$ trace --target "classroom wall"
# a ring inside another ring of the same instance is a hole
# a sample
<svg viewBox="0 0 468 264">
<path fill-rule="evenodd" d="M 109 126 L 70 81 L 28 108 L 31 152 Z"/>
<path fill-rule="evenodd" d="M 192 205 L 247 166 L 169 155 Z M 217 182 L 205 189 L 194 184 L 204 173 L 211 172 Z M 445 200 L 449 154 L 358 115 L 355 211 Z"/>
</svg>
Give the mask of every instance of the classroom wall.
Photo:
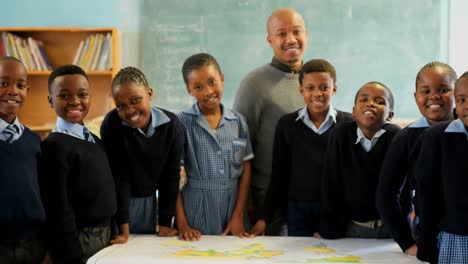
<svg viewBox="0 0 468 264">
<path fill-rule="evenodd" d="M 338 92 L 334 99 L 334 105 L 341 110 L 351 111 L 355 92 L 365 82 L 375 80 L 385 83 L 394 91 L 396 102 L 396 118 L 416 118 L 419 114 L 413 100 L 414 81 L 416 73 L 422 65 L 433 60 L 447 61 L 449 54 L 449 16 L 450 0 L 372 0 L 288 0 L 273 1 L 267 0 L 197 0 L 192 1 L 174 0 L 170 1 L 156 0 L 85 0 L 72 2 L 52 0 L 18 0 L 4 2 L 2 8 L 6 10 L 0 18 L 0 26 L 47 26 L 118 27 L 122 34 L 122 66 L 133 65 L 141 67 L 155 89 L 154 104 L 174 111 L 178 111 L 192 104 L 193 100 L 186 92 L 180 71 L 183 61 L 189 56 L 198 52 L 210 52 L 217 58 L 225 75 L 224 103 L 230 108 L 240 81 L 247 73 L 271 60 L 272 52 L 266 41 L 266 19 L 274 9 L 285 6 L 296 8 L 303 14 L 309 33 L 309 46 L 304 59 L 325 58 L 335 65 L 338 75 Z M 454 39 L 455 34 L 450 31 L 450 37 Z"/>
<path fill-rule="evenodd" d="M 218 60 L 225 75 L 225 89 L 223 102 L 230 107 L 240 81 L 249 71 L 270 61 L 273 53 L 266 42 L 266 20 L 274 9 L 285 6 L 292 7 L 300 11 L 305 18 L 309 33 L 309 46 L 304 59 L 325 58 L 336 66 L 338 77 L 338 92 L 334 100 L 334 105 L 341 110 L 351 111 L 355 92 L 365 82 L 377 80 L 386 84 L 395 92 L 396 118 L 415 118 L 419 116 L 413 97 L 415 74 L 425 64 L 433 60 L 448 61 L 448 2 L 444 0 L 372 0 L 302 0 L 280 1 L 258 0 L 208 0 L 186 1 L 142 0 L 140 26 L 141 36 L 142 68 L 149 77 L 151 83 L 156 89 L 155 104 L 177 111 L 189 106 L 193 101 L 187 93 L 180 72 L 184 60 L 193 53 L 206 52 L 213 54 Z"/>
<path fill-rule="evenodd" d="M 10 1 L 2 0 L 2 14 L 0 17 L 0 26 L 5 27 L 68 27 L 118 27 L 121 33 L 122 43 L 122 65 L 138 65 L 139 61 L 139 34 L 140 0 L 89 0 L 71 1 L 49 0 L 12 0 Z"/>
<path fill-rule="evenodd" d="M 466 71 L 468 71 L 468 37 L 467 30 L 466 26 L 468 22 L 467 9 L 468 11 L 468 1 L 464 0 L 450 0 L 449 31 L 449 60 L 451 65 L 456 71 L 459 76 L 463 74 Z"/>
</svg>

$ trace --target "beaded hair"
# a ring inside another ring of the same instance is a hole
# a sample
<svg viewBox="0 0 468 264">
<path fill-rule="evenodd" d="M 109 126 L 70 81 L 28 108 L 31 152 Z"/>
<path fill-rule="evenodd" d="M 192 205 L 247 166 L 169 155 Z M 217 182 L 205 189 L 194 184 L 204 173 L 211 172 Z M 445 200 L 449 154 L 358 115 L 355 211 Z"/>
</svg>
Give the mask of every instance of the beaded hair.
<svg viewBox="0 0 468 264">
<path fill-rule="evenodd" d="M 113 80 L 112 83 L 112 93 L 114 93 L 117 86 L 121 85 L 125 83 L 133 82 L 146 88 L 149 88 L 149 84 L 145 76 L 142 71 L 135 67 L 130 66 L 128 67 L 122 68 L 116 75 Z"/>
<path fill-rule="evenodd" d="M 440 67 L 446 70 L 449 75 L 453 84 L 454 83 L 457 81 L 457 75 L 454 69 L 449 65 L 445 63 L 437 61 L 432 61 L 423 66 L 418 72 L 416 77 L 416 81 L 415 83 L 416 87 L 417 87 L 421 72 L 427 69 L 430 69 L 436 67 Z"/>
</svg>

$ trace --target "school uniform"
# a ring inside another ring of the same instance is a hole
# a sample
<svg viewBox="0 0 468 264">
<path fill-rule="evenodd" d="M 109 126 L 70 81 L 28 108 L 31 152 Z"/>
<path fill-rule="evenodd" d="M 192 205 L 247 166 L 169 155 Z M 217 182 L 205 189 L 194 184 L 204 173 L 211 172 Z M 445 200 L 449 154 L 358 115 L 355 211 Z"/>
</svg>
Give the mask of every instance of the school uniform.
<svg viewBox="0 0 468 264">
<path fill-rule="evenodd" d="M 182 196 L 186 217 L 190 226 L 205 235 L 218 235 L 222 233 L 230 220 L 237 201 L 239 178 L 243 172 L 244 162 L 253 158 L 252 147 L 249 138 L 248 129 L 244 117 L 238 113 L 222 106 L 222 116 L 217 129 L 212 130 L 196 103 L 192 107 L 181 112 L 178 116 L 185 129 L 186 139 L 184 162 L 187 177 L 187 181 L 182 191 Z"/>
<path fill-rule="evenodd" d="M 0 239 L 0 263 L 39 263 L 43 258 L 45 254 L 44 230 L 46 217 L 41 198 L 38 181 L 37 162 L 40 156 L 40 140 L 39 136 L 19 122 L 17 117 L 11 125 L 0 118 L 0 226 L 2 226 L 2 236 Z"/>
<path fill-rule="evenodd" d="M 467 161 L 468 153 L 468 128 L 458 119 L 453 121 L 439 124 L 427 129 L 423 136 L 421 151 L 416 166 L 415 174 L 418 187 L 418 201 L 420 209 L 421 225 L 421 236 L 419 241 L 417 257 L 421 260 L 426 261 L 444 263 L 466 263 L 468 256 L 468 200 L 466 188 L 468 184 L 468 165 Z"/>
<path fill-rule="evenodd" d="M 272 174 L 261 216 L 266 222 L 270 223 L 276 209 L 281 208 L 286 214 L 289 236 L 311 236 L 314 232 L 318 231 L 319 223 L 321 191 L 321 175 L 323 164 L 323 157 L 326 152 L 329 135 L 335 124 L 353 120 L 352 114 L 335 110 L 331 105 L 323 123 L 317 128 L 311 121 L 306 107 L 283 116 L 279 121 L 276 127 L 273 151 Z"/>
<path fill-rule="evenodd" d="M 377 131 L 372 140 L 367 140 L 354 121 L 338 124 L 330 134 L 322 178 L 322 192 L 323 196 L 320 227 L 320 235 L 326 238 L 353 237 L 363 237 L 384 238 L 390 235 L 384 227 L 376 208 L 375 201 L 375 196 L 380 170 L 387 150 L 393 138 L 400 128 L 392 124 L 385 124 L 381 130 Z"/>
<path fill-rule="evenodd" d="M 119 117 L 116 108 L 107 114 L 101 126 L 101 136 L 107 152 L 117 188 L 118 210 L 116 216 L 116 221 L 118 225 L 129 223 L 131 233 L 155 234 L 157 224 L 171 228 L 179 189 L 180 169 L 180 160 L 182 155 L 184 138 L 183 128 L 175 114 L 160 108 L 152 107 L 150 125 L 146 131 L 129 126 Z M 156 191 L 158 191 L 158 200 L 156 203 Z"/>
<path fill-rule="evenodd" d="M 377 206 L 382 219 L 390 229 L 394 239 L 399 245 L 403 252 L 416 243 L 415 240 L 419 235 L 417 224 L 418 220 L 416 219 L 412 228 L 412 221 L 411 217 L 412 207 L 411 198 L 415 192 L 416 187 L 416 183 L 413 172 L 416 160 L 420 150 L 420 145 L 421 135 L 430 125 L 426 118 L 422 117 L 399 132 L 393 140 L 386 155 L 380 174 L 379 184 L 377 190 Z M 416 195 L 413 196 L 413 202 L 417 219 L 419 212 L 416 201 Z"/>
<path fill-rule="evenodd" d="M 70 123 L 59 117 L 56 126 L 41 144 L 42 154 L 40 165 L 40 183 L 48 221 L 50 244 L 54 263 L 85 263 L 87 259 L 103 248 L 108 245 L 110 236 L 110 225 L 111 217 L 116 213 L 116 206 L 115 187 L 107 157 L 99 139 L 85 127 L 79 124 Z"/>
</svg>

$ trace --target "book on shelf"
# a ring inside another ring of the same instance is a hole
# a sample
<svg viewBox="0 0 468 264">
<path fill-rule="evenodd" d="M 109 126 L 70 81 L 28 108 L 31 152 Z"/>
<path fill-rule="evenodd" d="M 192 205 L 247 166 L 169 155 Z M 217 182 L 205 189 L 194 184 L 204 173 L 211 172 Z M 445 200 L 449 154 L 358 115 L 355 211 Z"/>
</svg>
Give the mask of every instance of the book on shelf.
<svg viewBox="0 0 468 264">
<path fill-rule="evenodd" d="M 88 70 L 89 68 L 88 66 L 91 55 L 92 57 L 93 49 L 95 44 L 96 36 L 95 34 L 94 34 L 90 36 L 90 43 L 87 50 L 86 49 L 86 54 L 83 63 L 84 64 L 79 66 L 83 68 L 83 69 Z"/>
<path fill-rule="evenodd" d="M 92 59 L 92 63 L 90 65 L 90 70 L 97 70 L 97 63 L 99 59 L 100 53 L 101 55 L 102 45 L 105 37 L 103 36 L 105 35 L 100 34 L 97 36 L 97 40 L 94 51 L 95 51 L 94 54 L 95 55 Z"/>
<path fill-rule="evenodd" d="M 82 50 L 84 45 L 84 41 L 81 41 L 79 45 L 78 50 L 75 55 L 73 61 L 73 63 L 71 64 L 77 65 L 80 58 L 81 50 Z"/>
<path fill-rule="evenodd" d="M 111 33 L 106 34 L 98 33 L 88 36 L 85 41 L 84 39 L 80 44 L 75 54 L 73 63 L 81 67 L 85 70 L 89 71 L 96 70 L 100 71 L 112 69 L 112 63 L 110 54 L 111 52 L 111 46 L 112 38 Z"/>
<path fill-rule="evenodd" d="M 9 44 L 11 47 L 11 52 L 10 56 L 13 56 L 19 59 L 20 59 L 18 50 L 15 44 L 14 37 L 12 34 L 8 34 Z"/>
<path fill-rule="evenodd" d="M 84 60 L 86 55 L 86 52 L 90 44 L 91 38 L 87 38 L 84 43 L 82 50 L 81 49 L 78 61 L 76 65 L 80 65 L 79 66 L 83 65 Z"/>
<path fill-rule="evenodd" d="M 51 70 L 52 68 L 46 54 L 42 48 L 42 42 L 41 42 L 30 37 L 26 38 L 23 38 L 11 33 L 7 32 L 1 32 L 0 43 L 0 54 L 2 55 L 11 56 L 21 60 L 26 67 L 28 71 L 36 71 Z"/>
<path fill-rule="evenodd" d="M 27 40 L 28 42 L 28 46 L 30 54 L 31 54 L 35 64 L 38 70 L 47 70 L 43 68 L 42 67 L 41 62 L 35 50 L 35 44 L 32 38 L 30 37 L 29 36 Z"/>
<path fill-rule="evenodd" d="M 110 55 L 112 51 L 110 50 L 111 44 L 111 39 L 112 37 L 110 33 L 109 32 L 106 36 L 102 49 L 101 54 L 98 65 L 98 69 L 108 69 L 112 68 L 111 64 L 109 64 L 109 59 L 111 56 Z"/>
<path fill-rule="evenodd" d="M 46 55 L 45 50 L 44 50 L 42 42 L 38 42 L 35 44 L 38 44 L 37 47 L 39 51 L 38 53 L 39 53 L 42 58 L 44 62 L 44 64 L 43 65 L 48 69 L 46 70 L 51 70 L 53 69 L 49 60 L 47 56 Z"/>
</svg>

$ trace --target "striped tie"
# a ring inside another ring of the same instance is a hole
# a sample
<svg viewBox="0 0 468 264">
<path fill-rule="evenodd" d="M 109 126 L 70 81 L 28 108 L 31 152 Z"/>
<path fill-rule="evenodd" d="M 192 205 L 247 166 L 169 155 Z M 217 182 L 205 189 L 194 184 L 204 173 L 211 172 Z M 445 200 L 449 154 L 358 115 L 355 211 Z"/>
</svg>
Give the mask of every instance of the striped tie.
<svg viewBox="0 0 468 264">
<path fill-rule="evenodd" d="M 6 140 L 4 140 L 8 143 L 12 143 L 14 138 L 15 134 L 19 133 L 19 129 L 18 128 L 15 124 L 10 124 L 12 125 L 9 125 L 4 129 L 2 133 L 6 136 Z"/>
<path fill-rule="evenodd" d="M 95 142 L 91 134 L 87 128 L 85 127 L 83 127 L 83 131 L 84 139 L 89 142 L 95 143 Z"/>
<path fill-rule="evenodd" d="M 155 131 L 154 127 L 150 124 L 150 125 L 146 133 L 146 137 L 150 137 L 154 135 L 153 134 L 155 133 Z"/>
</svg>

